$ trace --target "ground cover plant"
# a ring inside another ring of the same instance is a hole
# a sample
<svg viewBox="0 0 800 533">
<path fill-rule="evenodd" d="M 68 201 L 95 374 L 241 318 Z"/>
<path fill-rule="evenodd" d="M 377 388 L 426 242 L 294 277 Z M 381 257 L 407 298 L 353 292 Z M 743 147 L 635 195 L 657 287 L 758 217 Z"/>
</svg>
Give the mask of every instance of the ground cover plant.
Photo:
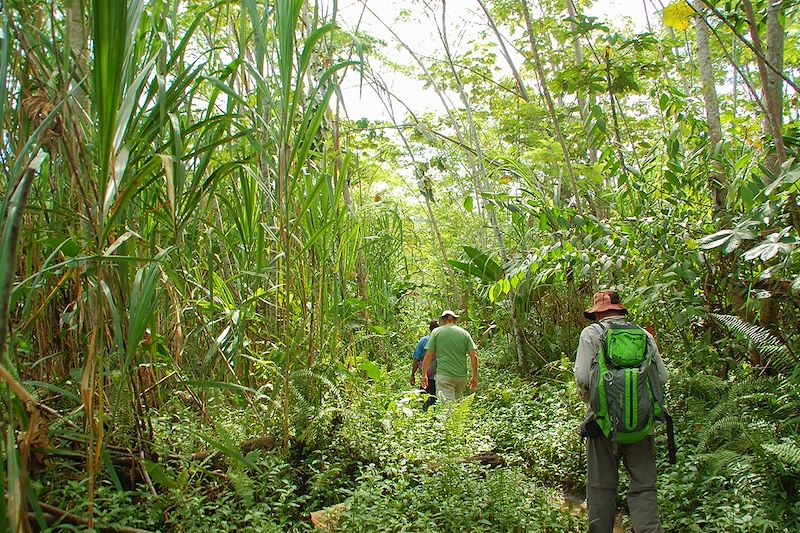
<svg viewBox="0 0 800 533">
<path fill-rule="evenodd" d="M 599 14 L 606 2 L 507 0 L 445 1 L 170 0 L 7 0 L 0 10 L 0 161 L 6 185 L 0 189 L 0 523 L 2 531 L 581 531 L 586 529 L 584 444 L 577 431 L 586 411 L 575 392 L 572 370 L 585 307 L 597 289 L 616 289 L 638 323 L 651 328 L 671 375 L 665 394 L 677 426 L 678 463 L 667 464 L 663 428 L 656 429 L 662 522 L 667 531 L 795 531 L 800 529 L 800 376 L 798 335 L 800 211 L 798 203 L 800 8 L 795 1 L 676 1 L 664 6 L 645 5 L 642 21 Z M 478 390 L 461 402 L 424 411 L 420 391 L 409 385 L 410 354 L 430 320 L 453 308 L 480 347 Z M 628 529 L 624 475 L 617 498 L 619 528 Z"/>
</svg>

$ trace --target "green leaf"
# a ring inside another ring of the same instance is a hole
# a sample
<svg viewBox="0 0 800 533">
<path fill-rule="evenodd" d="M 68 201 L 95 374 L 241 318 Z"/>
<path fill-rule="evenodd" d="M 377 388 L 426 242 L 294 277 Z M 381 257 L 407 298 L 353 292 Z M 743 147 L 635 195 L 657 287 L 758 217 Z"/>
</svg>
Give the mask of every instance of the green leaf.
<svg viewBox="0 0 800 533">
<path fill-rule="evenodd" d="M 479 268 L 472 264 L 464 263 L 459 261 L 453 260 L 448 260 L 450 265 L 471 275 L 475 276 L 479 278 L 483 281 L 487 283 L 494 283 L 496 280 L 489 276 Z"/>
<path fill-rule="evenodd" d="M 368 378 L 374 381 L 379 381 L 382 377 L 382 371 L 379 365 L 370 361 L 365 361 L 359 365 L 359 369 L 367 374 Z"/>
<path fill-rule="evenodd" d="M 794 280 L 791 286 L 791 289 L 793 293 L 797 293 L 800 289 L 800 276 L 797 276 Z"/>
<path fill-rule="evenodd" d="M 474 205 L 474 198 L 471 196 L 466 196 L 463 201 L 464 209 L 468 212 L 472 212 Z"/>
<path fill-rule="evenodd" d="M 387 335 L 388 335 L 389 332 L 385 327 L 377 325 L 373 325 L 372 327 L 371 325 L 371 330 L 375 333 L 382 336 Z"/>
<path fill-rule="evenodd" d="M 190 430 L 186 430 L 191 434 L 201 439 L 218 451 L 238 462 L 245 467 L 260 472 L 261 470 L 258 466 L 246 457 L 238 450 L 212 438 Z"/>
<path fill-rule="evenodd" d="M 683 31 L 688 28 L 695 13 L 694 9 L 684 0 L 677 0 L 663 9 L 663 21 L 665 25 L 676 31 Z"/>
<path fill-rule="evenodd" d="M 463 246 L 464 250 L 474 265 L 483 272 L 485 276 L 492 279 L 492 281 L 497 281 L 505 277 L 505 272 L 502 267 L 498 264 L 486 254 L 470 246 Z"/>
<path fill-rule="evenodd" d="M 128 2 L 124 0 L 93 0 L 93 39 L 92 48 L 94 56 L 93 69 L 93 107 L 97 114 L 97 143 L 99 158 L 99 191 L 105 194 L 107 182 L 110 176 L 114 136 L 116 128 L 117 115 L 123 95 L 123 65 L 127 56 L 126 43 L 128 16 Z"/>
</svg>

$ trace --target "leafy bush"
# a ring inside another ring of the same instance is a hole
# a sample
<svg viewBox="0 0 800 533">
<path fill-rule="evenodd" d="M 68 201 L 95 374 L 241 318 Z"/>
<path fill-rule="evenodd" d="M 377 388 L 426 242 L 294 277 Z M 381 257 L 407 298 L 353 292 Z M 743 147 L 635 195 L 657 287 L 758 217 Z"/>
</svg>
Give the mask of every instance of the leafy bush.
<svg viewBox="0 0 800 533">
<path fill-rule="evenodd" d="M 465 531 L 501 531 L 516 532 L 545 531 L 581 531 L 585 526 L 581 521 L 559 510 L 552 502 L 552 494 L 539 488 L 518 469 L 485 470 L 478 465 L 448 463 L 440 465 L 434 470 L 428 470 L 404 477 L 400 480 L 387 478 L 374 468 L 368 468 L 362 473 L 348 512 L 343 516 L 342 530 L 355 532 L 422 531 L 460 532 Z"/>
<path fill-rule="evenodd" d="M 800 527 L 800 497 L 796 474 L 800 448 L 796 440 L 797 415 L 800 398 L 791 378 L 735 378 L 728 382 L 702 374 L 687 374 L 679 372 L 674 376 L 671 389 L 681 452 L 678 466 L 661 468 L 660 491 L 665 526 L 675 530 L 698 531 L 775 531 L 796 530 Z"/>
</svg>

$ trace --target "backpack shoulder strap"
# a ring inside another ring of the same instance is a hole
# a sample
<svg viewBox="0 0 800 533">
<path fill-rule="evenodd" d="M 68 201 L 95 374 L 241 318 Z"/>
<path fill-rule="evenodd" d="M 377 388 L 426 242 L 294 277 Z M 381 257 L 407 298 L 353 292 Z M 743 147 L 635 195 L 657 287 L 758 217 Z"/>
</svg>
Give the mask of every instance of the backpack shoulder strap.
<svg viewBox="0 0 800 533">
<path fill-rule="evenodd" d="M 592 362 L 596 362 L 597 358 L 600 356 L 601 352 L 605 350 L 606 334 L 608 330 L 608 326 L 600 322 L 596 322 L 592 325 L 598 327 L 601 334 L 599 341 L 598 350 L 594 355 Z"/>
</svg>

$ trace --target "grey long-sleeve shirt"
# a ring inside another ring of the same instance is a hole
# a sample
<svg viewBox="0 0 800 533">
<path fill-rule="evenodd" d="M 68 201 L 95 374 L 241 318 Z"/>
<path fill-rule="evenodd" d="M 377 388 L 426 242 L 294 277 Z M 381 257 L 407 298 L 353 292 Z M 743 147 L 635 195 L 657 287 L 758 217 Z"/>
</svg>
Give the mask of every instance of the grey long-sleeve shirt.
<svg viewBox="0 0 800 533">
<path fill-rule="evenodd" d="M 600 346 L 600 340 L 603 334 L 602 328 L 597 324 L 591 324 L 581 331 L 574 369 L 578 394 L 584 403 L 589 403 L 589 391 L 591 364 L 599 352 Z M 648 340 L 653 351 L 653 361 L 656 366 L 657 373 L 662 385 L 667 382 L 669 375 L 660 355 L 654 339 L 648 332 Z M 600 320 L 605 325 L 628 322 L 623 316 L 613 316 Z"/>
</svg>

